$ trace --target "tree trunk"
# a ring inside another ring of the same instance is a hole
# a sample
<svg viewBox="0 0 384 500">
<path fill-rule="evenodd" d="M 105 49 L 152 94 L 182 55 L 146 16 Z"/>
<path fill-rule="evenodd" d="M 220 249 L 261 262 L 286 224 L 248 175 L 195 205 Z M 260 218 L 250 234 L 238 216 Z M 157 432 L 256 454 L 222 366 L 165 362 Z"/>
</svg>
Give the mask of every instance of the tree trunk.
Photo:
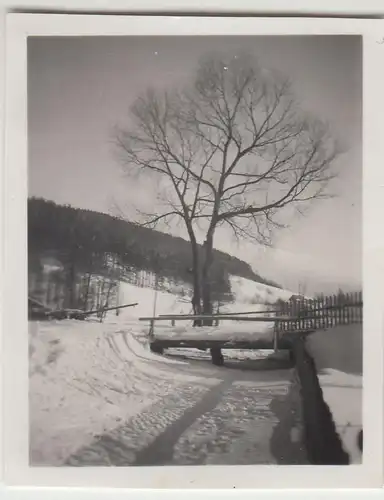
<svg viewBox="0 0 384 500">
<path fill-rule="evenodd" d="M 203 314 L 211 315 L 213 314 L 211 294 L 211 270 L 213 259 L 213 233 L 208 232 L 206 241 L 204 243 L 204 262 L 202 276 L 202 292 L 203 310 Z M 224 364 L 224 359 L 220 348 L 211 348 L 210 350 L 212 362 L 214 365 L 221 366 Z M 213 326 L 213 319 L 204 319 L 204 325 L 209 326 Z"/>
<path fill-rule="evenodd" d="M 199 251 L 197 243 L 194 237 L 190 235 L 192 251 L 192 262 L 193 284 L 193 290 L 192 303 L 193 313 L 196 315 L 200 315 L 202 311 L 201 304 L 201 279 L 200 264 Z M 201 320 L 194 320 L 193 326 L 202 326 Z"/>
<path fill-rule="evenodd" d="M 211 271 L 213 256 L 213 240 L 212 236 L 208 235 L 206 240 L 204 243 L 204 262 L 202 276 L 202 292 L 203 314 L 210 315 L 213 313 L 211 295 Z M 214 320 L 208 319 L 204 321 L 204 325 L 208 326 L 212 326 Z"/>
<path fill-rule="evenodd" d="M 91 268 L 88 273 L 86 286 L 83 304 L 83 310 L 86 312 L 89 299 L 90 288 L 92 276 L 92 268 Z"/>
<path fill-rule="evenodd" d="M 76 304 L 76 273 L 75 260 L 76 258 L 74 252 L 70 257 L 66 274 L 66 308 L 74 308 Z"/>
</svg>

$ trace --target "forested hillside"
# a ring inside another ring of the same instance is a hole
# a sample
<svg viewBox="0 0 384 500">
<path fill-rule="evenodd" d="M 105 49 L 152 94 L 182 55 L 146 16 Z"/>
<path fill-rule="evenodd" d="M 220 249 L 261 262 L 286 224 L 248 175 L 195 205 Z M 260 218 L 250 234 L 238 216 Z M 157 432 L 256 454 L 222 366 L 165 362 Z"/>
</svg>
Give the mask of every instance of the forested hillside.
<svg viewBox="0 0 384 500">
<path fill-rule="evenodd" d="M 99 265 L 102 273 L 103 255 L 108 254 L 117 255 L 121 265 L 127 268 L 144 269 L 175 280 L 191 281 L 190 269 L 191 265 L 190 246 L 186 240 L 148 228 L 137 226 L 129 222 L 104 214 L 88 210 L 58 205 L 53 202 L 38 198 L 29 198 L 28 203 L 28 226 L 29 266 L 36 267 L 40 255 L 48 253 L 55 256 L 65 265 L 69 262 L 76 265 L 77 272 L 88 272 L 91 259 L 94 267 Z M 274 286 L 279 286 L 255 274 L 248 263 L 228 254 L 215 249 L 214 259 L 217 278 L 228 283 L 227 276 L 231 274 Z"/>
</svg>

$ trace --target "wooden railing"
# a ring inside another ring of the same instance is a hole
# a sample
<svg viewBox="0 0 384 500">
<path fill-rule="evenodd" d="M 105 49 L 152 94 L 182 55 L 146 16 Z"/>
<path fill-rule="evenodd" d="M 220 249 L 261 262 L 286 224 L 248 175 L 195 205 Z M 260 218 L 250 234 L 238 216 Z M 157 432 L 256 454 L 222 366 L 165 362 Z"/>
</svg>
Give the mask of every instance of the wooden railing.
<svg viewBox="0 0 384 500">
<path fill-rule="evenodd" d="M 164 315 L 138 318 L 139 320 L 149 322 L 149 336 L 151 341 L 155 339 L 155 323 L 170 321 L 173 327 L 178 321 L 206 321 L 213 322 L 217 327 L 220 321 L 257 322 L 274 323 L 273 347 L 276 351 L 280 346 L 287 343 L 292 334 L 306 334 L 319 329 L 323 329 L 342 324 L 362 323 L 363 317 L 363 310 L 362 293 L 346 294 L 309 300 L 305 299 L 278 303 L 273 311 L 269 310 L 205 315 L 184 314 L 180 315 Z M 235 345 L 237 341 L 233 341 L 230 345 Z"/>
<path fill-rule="evenodd" d="M 145 321 L 149 322 L 149 337 L 152 341 L 155 337 L 155 323 L 161 321 L 171 321 L 172 326 L 174 326 L 176 321 L 187 321 L 191 320 L 198 321 L 202 321 L 206 320 L 218 322 L 219 321 L 263 322 L 274 322 L 276 324 L 280 322 L 285 322 L 291 318 L 284 316 L 278 316 L 270 317 L 263 316 L 254 317 L 244 316 L 237 314 L 213 314 L 211 315 L 165 315 L 154 317 L 143 317 L 139 318 L 139 321 Z M 273 348 L 277 351 L 279 344 L 280 330 L 275 327 L 274 332 Z"/>
</svg>

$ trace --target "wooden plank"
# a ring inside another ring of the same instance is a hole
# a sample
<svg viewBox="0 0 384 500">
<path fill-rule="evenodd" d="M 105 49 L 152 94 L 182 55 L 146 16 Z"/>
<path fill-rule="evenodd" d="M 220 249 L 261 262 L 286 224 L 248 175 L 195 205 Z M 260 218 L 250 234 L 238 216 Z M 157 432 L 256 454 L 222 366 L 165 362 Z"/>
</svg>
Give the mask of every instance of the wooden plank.
<svg viewBox="0 0 384 500">
<path fill-rule="evenodd" d="M 272 311 L 268 310 L 265 310 L 261 311 L 257 311 L 239 312 L 233 313 L 235 312 L 227 313 L 215 313 L 211 315 L 201 315 L 202 317 L 210 319 L 215 318 L 218 316 L 231 316 L 235 315 L 237 316 L 251 314 L 264 314 L 268 313 L 273 314 L 278 314 L 282 311 L 278 310 L 274 310 Z M 174 317 L 175 319 L 192 316 L 189 314 L 181 314 L 177 315 L 163 314 L 159 314 L 159 317 L 165 317 L 170 318 Z"/>
<path fill-rule="evenodd" d="M 186 348 L 209 349 L 213 348 L 228 349 L 242 349 L 246 350 L 273 349 L 274 345 L 272 340 L 262 339 L 255 341 L 232 341 L 214 340 L 172 339 L 165 339 L 155 338 L 152 343 L 153 343 L 164 348 Z M 288 340 L 281 339 L 279 343 L 279 349 L 289 349 L 292 343 Z"/>
<path fill-rule="evenodd" d="M 189 315 L 191 316 L 175 317 L 164 316 L 152 317 L 145 317 L 139 318 L 139 321 L 169 321 L 173 319 L 181 321 L 195 320 L 214 319 L 233 321 L 268 322 L 283 321 L 292 320 L 292 318 L 286 317 L 248 317 L 228 316 L 224 316 L 218 315 L 214 316 L 202 315 Z"/>
</svg>

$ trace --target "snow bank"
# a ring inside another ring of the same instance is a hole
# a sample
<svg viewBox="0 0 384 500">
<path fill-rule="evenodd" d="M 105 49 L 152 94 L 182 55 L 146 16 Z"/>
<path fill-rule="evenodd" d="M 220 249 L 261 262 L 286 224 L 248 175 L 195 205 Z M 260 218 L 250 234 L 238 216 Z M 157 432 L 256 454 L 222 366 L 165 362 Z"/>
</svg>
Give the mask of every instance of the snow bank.
<svg viewBox="0 0 384 500">
<path fill-rule="evenodd" d="M 30 382 L 30 458 L 33 465 L 60 465 L 80 447 L 90 443 L 95 436 L 112 430 L 140 412 L 145 408 L 178 389 L 183 384 L 203 385 L 207 383 L 204 378 L 191 376 L 181 369 L 186 363 L 159 356 L 150 352 L 138 325 L 117 319 L 111 315 L 107 322 L 102 324 L 95 321 L 84 321 L 68 320 L 42 323 L 29 322 Z"/>
<path fill-rule="evenodd" d="M 352 463 L 361 463 L 361 453 L 357 444 L 357 436 L 362 427 L 362 393 L 363 389 L 362 372 L 362 324 L 346 325 L 334 327 L 328 330 L 319 331 L 309 336 L 307 342 L 307 350 L 313 358 L 318 372 L 319 381 L 323 391 L 323 396 L 331 411 L 338 432 L 342 440 L 344 448 L 349 454 Z"/>
<path fill-rule="evenodd" d="M 362 456 L 358 446 L 357 437 L 359 432 L 362 428 L 362 377 L 337 371 L 337 370 L 328 369 L 319 375 L 319 381 L 323 391 L 323 396 L 325 401 L 331 410 L 338 434 L 341 438 L 345 451 L 349 454 L 351 463 L 356 464 L 361 463 Z"/>
</svg>

